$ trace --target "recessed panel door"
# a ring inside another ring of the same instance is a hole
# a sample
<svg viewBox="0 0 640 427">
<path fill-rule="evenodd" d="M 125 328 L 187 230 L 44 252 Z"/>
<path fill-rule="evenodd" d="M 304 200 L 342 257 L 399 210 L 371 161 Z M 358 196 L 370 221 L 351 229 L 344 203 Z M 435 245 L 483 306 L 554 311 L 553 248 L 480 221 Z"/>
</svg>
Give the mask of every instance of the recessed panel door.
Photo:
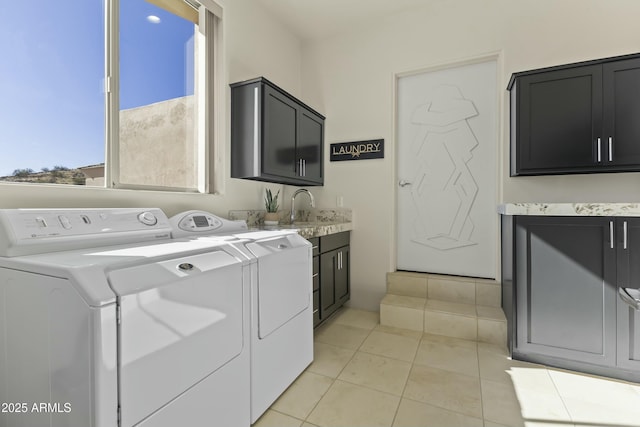
<svg viewBox="0 0 640 427">
<path fill-rule="evenodd" d="M 604 105 L 604 131 L 602 135 L 602 139 L 606 149 L 606 154 L 603 159 L 603 163 L 607 165 L 640 165 L 640 120 L 637 119 L 640 115 L 640 59 L 632 59 L 634 60 L 620 61 L 603 65 Z"/>
<path fill-rule="evenodd" d="M 622 288 L 640 289 L 640 218 L 619 218 L 617 226 L 617 250 L 618 256 L 617 287 Z M 617 363 L 618 367 L 626 369 L 632 369 L 640 372 L 640 312 L 626 303 L 618 295 L 617 308 L 617 332 L 618 336 Z"/>
<path fill-rule="evenodd" d="M 599 217 L 582 217 L 578 218 L 525 216 L 516 218 L 516 281 L 517 329 L 516 352 L 542 355 L 606 366 L 615 366 L 616 354 L 616 312 L 615 259 L 616 255 L 612 219 Z"/>
<path fill-rule="evenodd" d="M 518 110 L 517 128 L 518 150 L 516 159 L 519 171 L 590 167 L 605 164 L 607 160 L 606 143 L 602 138 L 602 66 L 591 66 L 536 74 L 522 77 L 518 83 L 517 104 L 512 106 Z"/>
<path fill-rule="evenodd" d="M 321 268 L 320 279 L 320 318 L 325 319 L 333 313 L 339 306 L 339 297 L 336 293 L 336 283 L 339 263 L 338 250 L 333 250 L 320 255 L 320 264 Z"/>
<path fill-rule="evenodd" d="M 262 149 L 262 169 L 265 174 L 287 177 L 296 177 L 296 167 L 297 112 L 296 105 L 286 96 L 268 86 L 264 86 L 264 136 Z"/>
<path fill-rule="evenodd" d="M 497 115 L 496 60 L 461 66 L 402 77 L 397 81 L 397 143 L 398 147 L 397 220 L 397 269 L 403 270 L 491 278 L 496 277 L 497 216 L 496 212 L 497 162 Z"/>
<path fill-rule="evenodd" d="M 301 107 L 299 111 L 300 132 L 297 147 L 297 161 L 301 161 L 301 171 L 299 168 L 299 173 L 302 179 L 321 184 L 323 183 L 323 142 L 324 138 L 323 129 L 323 120 L 313 113 Z"/>
</svg>

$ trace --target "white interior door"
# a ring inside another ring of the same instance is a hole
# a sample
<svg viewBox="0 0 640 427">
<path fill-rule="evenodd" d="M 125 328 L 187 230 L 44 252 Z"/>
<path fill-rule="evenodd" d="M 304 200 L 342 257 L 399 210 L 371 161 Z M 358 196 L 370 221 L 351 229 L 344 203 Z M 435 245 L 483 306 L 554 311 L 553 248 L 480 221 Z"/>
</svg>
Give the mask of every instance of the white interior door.
<svg viewBox="0 0 640 427">
<path fill-rule="evenodd" d="M 401 270 L 490 278 L 495 278 L 496 263 L 495 258 L 497 234 L 496 214 L 497 158 L 497 60 L 464 65 L 400 77 L 397 82 L 397 148 L 398 152 L 397 243 L 397 268 Z"/>
</svg>

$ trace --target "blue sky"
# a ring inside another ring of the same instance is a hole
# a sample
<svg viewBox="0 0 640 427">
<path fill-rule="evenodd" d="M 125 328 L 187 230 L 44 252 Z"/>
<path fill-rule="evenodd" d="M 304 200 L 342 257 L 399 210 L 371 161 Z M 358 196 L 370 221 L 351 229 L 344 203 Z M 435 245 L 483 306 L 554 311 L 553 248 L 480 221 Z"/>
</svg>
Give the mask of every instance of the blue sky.
<svg viewBox="0 0 640 427">
<path fill-rule="evenodd" d="M 0 63 L 0 176 L 10 175 L 15 169 L 30 168 L 37 171 L 59 165 L 71 168 L 104 162 L 104 115 L 105 105 L 103 89 L 104 67 L 104 6 L 102 0 L 69 0 L 29 2 L 0 0 L 0 51 L 3 57 Z M 193 26 L 143 0 L 124 0 L 121 5 L 122 27 L 121 54 L 121 108 L 126 109 L 194 93 L 185 83 L 185 45 L 193 34 Z M 149 15 L 158 16 L 160 23 L 154 23 L 148 19 Z"/>
</svg>

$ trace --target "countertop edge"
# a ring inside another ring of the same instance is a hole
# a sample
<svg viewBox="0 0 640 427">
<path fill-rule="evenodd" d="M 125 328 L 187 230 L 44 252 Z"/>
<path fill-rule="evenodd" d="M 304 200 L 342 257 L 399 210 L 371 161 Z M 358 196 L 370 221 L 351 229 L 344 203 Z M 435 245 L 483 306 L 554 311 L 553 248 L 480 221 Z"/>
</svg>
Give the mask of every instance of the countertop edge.
<svg viewBox="0 0 640 427">
<path fill-rule="evenodd" d="M 528 215 L 533 216 L 613 216 L 640 217 L 640 203 L 538 203 L 507 203 L 498 205 L 497 212 L 502 215 L 515 216 L 524 216 Z"/>
<path fill-rule="evenodd" d="M 346 222 L 344 223 L 319 224 L 315 225 L 300 225 L 292 224 L 294 225 L 262 226 L 258 227 L 259 229 L 266 230 L 296 230 L 298 234 L 307 239 L 316 237 L 320 237 L 332 234 L 353 230 L 353 222 Z"/>
</svg>

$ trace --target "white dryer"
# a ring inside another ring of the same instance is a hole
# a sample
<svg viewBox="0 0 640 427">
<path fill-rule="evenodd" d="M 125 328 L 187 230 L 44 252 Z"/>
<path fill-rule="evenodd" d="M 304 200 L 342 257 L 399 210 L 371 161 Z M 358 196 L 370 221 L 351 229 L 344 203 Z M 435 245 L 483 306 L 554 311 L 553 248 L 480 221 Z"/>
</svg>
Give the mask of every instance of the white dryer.
<svg viewBox="0 0 640 427">
<path fill-rule="evenodd" d="M 223 242 L 170 240 L 170 224 L 160 209 L 89 209 L 39 210 L 0 210 L 0 401 L 9 405 L 0 415 L 0 427 L 112 427 L 121 426 L 160 427 L 217 425 L 235 427 L 249 427 L 249 298 L 250 268 L 245 256 Z"/>
<path fill-rule="evenodd" d="M 303 371 L 313 360 L 312 250 L 311 244 L 294 230 L 249 231 L 245 221 L 230 221 L 202 211 L 188 211 L 171 218 L 174 237 L 193 236 L 195 241 L 220 240 L 228 242 L 241 251 L 252 261 L 251 278 L 251 423 L 255 422 Z"/>
</svg>

